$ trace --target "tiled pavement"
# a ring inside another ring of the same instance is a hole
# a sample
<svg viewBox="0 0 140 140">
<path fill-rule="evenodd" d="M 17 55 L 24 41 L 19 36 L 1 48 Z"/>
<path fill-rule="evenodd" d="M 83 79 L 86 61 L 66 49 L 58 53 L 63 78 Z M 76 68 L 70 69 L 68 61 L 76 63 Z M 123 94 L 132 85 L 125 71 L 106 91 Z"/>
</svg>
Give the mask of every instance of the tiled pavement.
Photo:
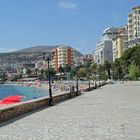
<svg viewBox="0 0 140 140">
<path fill-rule="evenodd" d="M 140 85 L 107 85 L 96 90 L 89 92 L 85 93 L 81 96 L 66 101 L 49 108 L 44 109 L 27 116 L 19 119 L 13 122 L 0 127 L 0 140 L 140 140 Z"/>
</svg>

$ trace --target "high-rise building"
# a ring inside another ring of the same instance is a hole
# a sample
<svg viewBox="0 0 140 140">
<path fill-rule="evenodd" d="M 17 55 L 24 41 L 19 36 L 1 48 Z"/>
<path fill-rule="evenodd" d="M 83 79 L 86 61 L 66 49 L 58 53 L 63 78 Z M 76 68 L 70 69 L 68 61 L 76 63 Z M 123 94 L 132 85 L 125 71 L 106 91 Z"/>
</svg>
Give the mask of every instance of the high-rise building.
<svg viewBox="0 0 140 140">
<path fill-rule="evenodd" d="M 127 32 L 127 26 L 126 26 L 122 28 L 120 32 L 116 37 L 112 39 L 112 43 L 113 55 L 113 62 L 116 58 L 120 58 L 123 54 L 123 53 L 128 47 L 128 32 L 127 34 L 128 30 Z"/>
<path fill-rule="evenodd" d="M 68 46 L 59 46 L 59 47 L 54 49 L 54 55 L 52 63 L 52 66 L 56 71 L 58 74 L 58 70 L 60 66 L 65 67 L 67 65 L 73 65 L 74 63 L 75 54 L 75 50 L 72 48 Z"/>
<path fill-rule="evenodd" d="M 103 64 L 106 60 L 110 62 L 114 61 L 113 60 L 112 45 L 112 39 L 116 37 L 117 35 L 118 37 L 118 35 L 121 30 L 121 28 L 112 27 L 105 29 L 103 32 L 103 36 L 97 45 L 97 47 L 94 52 L 94 59 L 95 63 L 99 64 Z"/>
<path fill-rule="evenodd" d="M 132 12 L 128 15 L 128 37 L 129 47 L 133 47 L 135 45 L 140 44 L 140 6 L 137 6 L 132 8 Z"/>
</svg>

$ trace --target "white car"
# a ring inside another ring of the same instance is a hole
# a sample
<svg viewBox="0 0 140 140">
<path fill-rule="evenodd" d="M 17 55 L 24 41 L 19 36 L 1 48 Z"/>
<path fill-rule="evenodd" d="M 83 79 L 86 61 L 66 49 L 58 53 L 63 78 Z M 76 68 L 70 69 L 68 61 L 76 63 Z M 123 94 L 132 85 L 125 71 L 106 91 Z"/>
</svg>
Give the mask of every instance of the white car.
<svg viewBox="0 0 140 140">
<path fill-rule="evenodd" d="M 109 84 L 114 84 L 114 81 L 112 79 L 108 79 L 107 82 Z"/>
</svg>

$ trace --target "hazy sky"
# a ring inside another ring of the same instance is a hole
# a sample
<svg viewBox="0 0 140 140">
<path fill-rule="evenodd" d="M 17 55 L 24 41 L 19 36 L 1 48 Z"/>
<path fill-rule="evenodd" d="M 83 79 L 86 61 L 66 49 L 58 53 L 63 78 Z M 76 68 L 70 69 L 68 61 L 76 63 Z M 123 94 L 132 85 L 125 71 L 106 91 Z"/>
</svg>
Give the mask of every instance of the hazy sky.
<svg viewBox="0 0 140 140">
<path fill-rule="evenodd" d="M 49 45 L 64 44 L 69 45 L 75 48 L 83 53 L 92 53 L 96 46 L 96 44 L 100 38 L 102 34 L 103 29 L 110 26 L 124 26 L 127 22 L 127 16 L 130 11 L 131 13 L 131 8 L 135 6 L 140 5 L 140 0 L 0 0 L 0 52 L 4 52 L 11 51 L 38 45 Z"/>
</svg>

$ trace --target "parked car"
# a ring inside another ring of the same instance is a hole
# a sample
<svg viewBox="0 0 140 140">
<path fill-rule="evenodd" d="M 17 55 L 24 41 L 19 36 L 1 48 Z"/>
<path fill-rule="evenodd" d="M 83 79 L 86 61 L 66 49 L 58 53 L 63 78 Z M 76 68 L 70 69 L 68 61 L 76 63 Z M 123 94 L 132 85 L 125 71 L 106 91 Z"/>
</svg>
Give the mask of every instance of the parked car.
<svg viewBox="0 0 140 140">
<path fill-rule="evenodd" d="M 108 79 L 107 82 L 109 84 L 114 84 L 115 83 L 112 79 Z"/>
</svg>

